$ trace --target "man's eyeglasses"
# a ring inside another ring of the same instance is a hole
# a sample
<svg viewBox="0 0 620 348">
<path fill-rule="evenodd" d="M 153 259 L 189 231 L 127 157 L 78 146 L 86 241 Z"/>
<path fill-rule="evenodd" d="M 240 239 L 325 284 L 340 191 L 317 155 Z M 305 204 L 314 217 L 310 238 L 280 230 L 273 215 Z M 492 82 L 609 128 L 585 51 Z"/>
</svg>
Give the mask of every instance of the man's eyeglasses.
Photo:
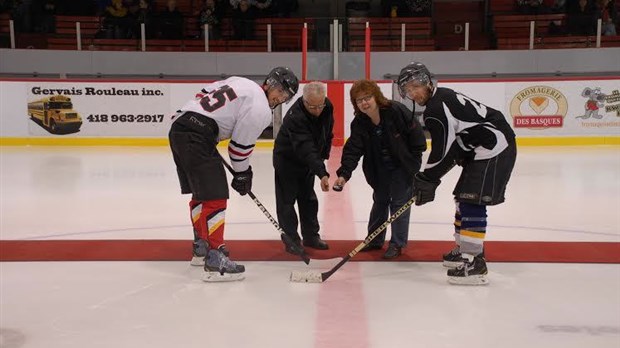
<svg viewBox="0 0 620 348">
<path fill-rule="evenodd" d="M 313 105 L 309 104 L 305 99 L 303 101 L 306 106 L 307 109 L 310 110 L 319 110 L 323 109 L 326 105 L 326 104 L 317 105 Z"/>
<path fill-rule="evenodd" d="M 363 97 L 357 98 L 355 100 L 356 104 L 361 104 L 363 102 L 369 102 L 373 97 L 373 95 L 368 95 Z"/>
</svg>

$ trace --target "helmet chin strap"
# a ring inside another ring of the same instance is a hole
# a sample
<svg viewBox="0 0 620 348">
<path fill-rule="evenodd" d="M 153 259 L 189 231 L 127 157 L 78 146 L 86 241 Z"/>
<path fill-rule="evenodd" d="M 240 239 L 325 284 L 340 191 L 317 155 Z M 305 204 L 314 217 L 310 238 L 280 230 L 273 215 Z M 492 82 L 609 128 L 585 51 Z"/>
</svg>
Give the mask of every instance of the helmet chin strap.
<svg viewBox="0 0 620 348">
<path fill-rule="evenodd" d="M 266 84 L 263 84 L 263 89 L 266 97 L 268 101 L 268 103 L 270 103 L 269 94 L 270 89 L 275 87 L 268 83 L 264 83 Z M 276 104 L 274 107 L 270 106 L 270 107 L 272 110 L 276 108 L 276 107 L 281 104 Z M 266 89 L 265 87 L 266 85 Z"/>
</svg>

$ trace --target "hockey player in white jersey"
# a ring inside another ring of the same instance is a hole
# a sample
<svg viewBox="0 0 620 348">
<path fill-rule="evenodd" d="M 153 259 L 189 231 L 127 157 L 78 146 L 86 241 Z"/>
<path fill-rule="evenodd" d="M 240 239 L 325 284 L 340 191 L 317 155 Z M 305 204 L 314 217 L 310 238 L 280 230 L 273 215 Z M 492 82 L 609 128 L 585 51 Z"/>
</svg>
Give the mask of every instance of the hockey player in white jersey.
<svg viewBox="0 0 620 348">
<path fill-rule="evenodd" d="M 443 256 L 444 266 L 453 268 L 447 271 L 449 282 L 455 284 L 487 284 L 487 270 L 483 246 L 487 223 L 487 206 L 503 203 L 505 191 L 516 159 L 516 145 L 514 132 L 502 113 L 448 88 L 436 87 L 431 79 L 431 73 L 424 64 L 415 61 L 402 69 L 397 82 L 402 96 L 414 100 L 417 104 L 427 106 L 422 117 L 432 140 L 431 154 L 423 170 L 414 176 L 414 195 L 418 206 L 434 200 L 435 191 L 442 177 L 457 164 L 463 168 L 458 182 L 453 192 L 456 203 L 455 223 L 455 248 Z"/>
<path fill-rule="evenodd" d="M 173 122 L 169 134 L 170 145 L 176 165 L 182 194 L 193 194 L 189 205 L 194 232 L 193 265 L 204 265 L 205 272 L 204 281 L 230 281 L 243 279 L 245 267 L 230 260 L 224 241 L 225 213 L 229 192 L 222 160 L 216 147 L 219 141 L 230 139 L 228 153 L 234 173 L 231 187 L 243 196 L 251 191 L 252 181 L 251 155 L 259 136 L 272 120 L 272 109 L 289 100 L 297 93 L 299 84 L 296 76 L 288 67 L 277 67 L 270 72 L 262 85 L 242 77 L 233 77 L 206 85 L 195 97 L 184 105 L 173 117 Z"/>
</svg>

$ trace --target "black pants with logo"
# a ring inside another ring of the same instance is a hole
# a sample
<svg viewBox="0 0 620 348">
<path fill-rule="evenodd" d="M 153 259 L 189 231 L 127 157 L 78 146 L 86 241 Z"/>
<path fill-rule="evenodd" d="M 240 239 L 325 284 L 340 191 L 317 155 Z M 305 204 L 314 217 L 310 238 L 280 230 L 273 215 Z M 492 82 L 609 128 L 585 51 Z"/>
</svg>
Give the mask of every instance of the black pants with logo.
<svg viewBox="0 0 620 348">
<path fill-rule="evenodd" d="M 486 160 L 471 161 L 464 166 L 460 177 L 453 192 L 456 201 L 466 203 L 481 205 L 496 205 L 504 202 L 506 188 L 516 161 L 517 150 L 515 140 L 509 141 L 509 146 L 497 156 Z"/>
<path fill-rule="evenodd" d="M 225 199 L 229 199 L 229 190 L 224 167 L 216 147 L 217 143 L 218 127 L 214 121 L 206 116 L 190 112 L 186 112 L 174 121 L 169 132 L 170 145 L 176 166 L 182 194 L 192 193 L 192 199 L 203 201 Z"/>
</svg>

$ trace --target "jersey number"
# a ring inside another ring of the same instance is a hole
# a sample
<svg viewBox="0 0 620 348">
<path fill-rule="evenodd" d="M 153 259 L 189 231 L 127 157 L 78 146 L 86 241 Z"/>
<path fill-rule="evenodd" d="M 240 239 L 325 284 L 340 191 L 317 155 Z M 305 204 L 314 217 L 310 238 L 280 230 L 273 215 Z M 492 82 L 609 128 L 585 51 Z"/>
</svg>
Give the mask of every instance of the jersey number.
<svg viewBox="0 0 620 348">
<path fill-rule="evenodd" d="M 461 94 L 457 93 L 456 95 L 458 100 L 460 101 L 463 106 L 465 106 L 468 101 L 474 108 L 480 117 L 485 118 L 487 114 L 487 109 L 485 105 L 477 102 Z"/>
<path fill-rule="evenodd" d="M 233 89 L 226 84 L 218 89 L 210 92 L 208 94 L 201 98 L 200 103 L 205 111 L 212 112 L 224 106 L 227 100 L 231 101 L 237 98 L 237 96 Z"/>
</svg>

